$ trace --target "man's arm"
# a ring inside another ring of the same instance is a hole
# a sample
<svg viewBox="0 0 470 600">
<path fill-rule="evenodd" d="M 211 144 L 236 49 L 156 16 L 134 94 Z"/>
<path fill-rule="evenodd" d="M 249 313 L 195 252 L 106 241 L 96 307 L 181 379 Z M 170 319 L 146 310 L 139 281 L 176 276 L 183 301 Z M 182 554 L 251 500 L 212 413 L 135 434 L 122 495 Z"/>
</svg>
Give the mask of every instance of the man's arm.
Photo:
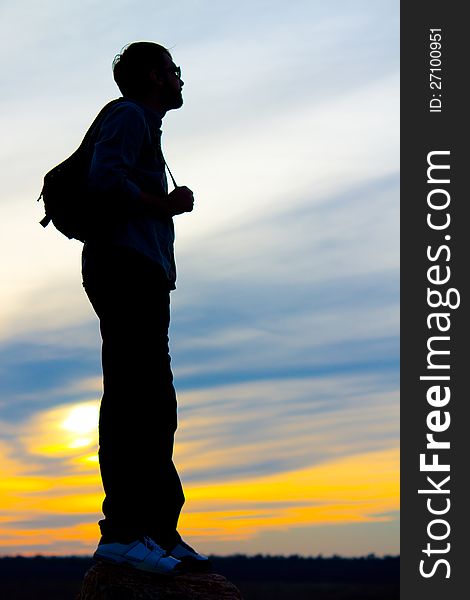
<svg viewBox="0 0 470 600">
<path fill-rule="evenodd" d="M 168 217 L 192 211 L 194 200 L 192 192 L 185 186 L 178 187 L 167 195 L 161 195 L 145 192 L 128 177 L 139 156 L 144 138 L 147 133 L 147 126 L 144 116 L 137 108 L 120 104 L 114 107 L 103 122 L 99 137 L 95 144 L 88 181 L 91 192 L 96 194 L 96 198 L 110 198 L 110 203 L 106 202 L 108 210 L 114 213 L 140 214 L 145 213 L 164 217 Z"/>
<path fill-rule="evenodd" d="M 112 197 L 122 204 L 130 204 L 139 198 L 141 190 L 128 176 L 138 159 L 147 129 L 145 118 L 136 107 L 124 104 L 117 104 L 109 110 L 101 125 L 98 137 L 94 145 L 92 159 L 88 179 L 89 189 L 99 197 Z"/>
</svg>

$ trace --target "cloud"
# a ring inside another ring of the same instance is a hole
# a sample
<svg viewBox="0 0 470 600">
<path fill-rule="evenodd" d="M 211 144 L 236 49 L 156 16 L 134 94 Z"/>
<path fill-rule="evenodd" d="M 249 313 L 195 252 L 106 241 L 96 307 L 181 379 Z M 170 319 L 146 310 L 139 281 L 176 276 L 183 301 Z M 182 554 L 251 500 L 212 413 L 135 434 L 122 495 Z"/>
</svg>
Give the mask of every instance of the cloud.
<svg viewBox="0 0 470 600">
<path fill-rule="evenodd" d="M 83 398 L 91 394 L 100 397 L 97 388 L 76 387 L 77 380 L 98 379 L 100 373 L 98 345 L 92 352 L 88 349 L 49 345 L 12 343 L 1 348 L 2 366 L 0 373 L 0 413 L 10 420 L 20 419 L 30 412 L 58 404 L 60 399 L 72 401 Z"/>
<path fill-rule="evenodd" d="M 309 99 L 294 111 L 288 113 L 282 105 L 274 115 L 265 112 L 249 114 L 243 124 L 237 124 L 230 114 L 225 116 L 229 124 L 225 129 L 214 127 L 192 138 L 182 134 L 169 136 L 166 157 L 179 184 L 184 182 L 195 191 L 195 212 L 176 220 L 179 246 L 194 245 L 195 239 L 210 235 L 216 230 L 251 219 L 257 222 L 293 208 L 300 208 L 301 204 L 317 207 L 321 199 L 350 194 L 351 190 L 397 173 L 398 167 L 397 75 L 393 75 L 334 99 L 325 105 L 315 106 Z"/>
<path fill-rule="evenodd" d="M 278 210 L 264 218 L 254 217 L 213 232 L 179 252 L 180 275 L 179 288 L 173 297 L 172 349 L 177 380 L 181 384 L 195 385 L 197 378 L 216 383 L 225 379 L 268 377 L 340 371 L 355 368 L 363 371 L 398 368 L 398 294 L 399 284 L 397 242 L 395 227 L 398 219 L 396 176 L 369 181 L 344 193 L 320 198 L 314 203 L 298 202 L 288 210 Z"/>
<path fill-rule="evenodd" d="M 180 268 L 179 289 L 173 295 L 172 351 L 179 383 L 187 387 L 204 380 L 217 382 L 226 379 L 269 377 L 276 373 L 288 376 L 300 370 L 307 374 L 331 369 L 396 367 L 398 356 L 398 270 L 397 240 L 394 236 L 397 219 L 397 177 L 384 177 L 360 184 L 347 192 L 318 198 L 315 203 L 299 200 L 289 209 L 276 209 L 264 218 L 248 218 L 198 239 L 178 253 Z M 2 349 L 4 370 L 2 384 L 4 392 L 17 396 L 63 386 L 78 378 L 99 374 L 99 335 L 97 321 L 80 284 L 80 275 L 76 272 L 75 281 L 70 277 L 42 284 L 6 307 L 3 334 L 8 340 Z"/>
<path fill-rule="evenodd" d="M 337 374 L 333 376 L 287 377 L 254 380 L 183 390 L 179 392 L 179 425 L 176 454 L 179 466 L 188 482 L 227 481 L 241 476 L 246 477 L 295 469 L 358 453 L 377 451 L 392 447 L 397 443 L 398 413 L 397 377 L 381 374 Z M 67 478 L 73 475 L 95 472 L 99 397 L 98 392 L 93 399 L 71 399 L 64 403 L 65 397 L 55 396 L 48 406 L 29 404 L 29 413 L 9 415 L 6 409 L 0 429 L 3 439 L 9 440 L 10 450 L 25 464 L 35 465 L 30 472 L 47 474 L 52 468 L 57 477 Z M 98 385 L 98 380 L 88 380 L 80 386 L 78 381 L 69 390 L 86 390 L 91 385 Z"/>
<path fill-rule="evenodd" d="M 58 515 L 54 514 L 45 516 L 40 513 L 37 515 L 33 514 L 27 515 L 31 518 L 23 521 L 17 520 L 2 523 L 2 527 L 6 533 L 10 529 L 16 532 L 23 530 L 31 531 L 36 530 L 49 530 L 70 528 L 78 524 L 88 523 L 90 519 L 90 514 Z"/>
<path fill-rule="evenodd" d="M 176 454 L 178 463 L 185 476 L 191 481 L 217 480 L 226 481 L 238 476 L 259 476 L 264 473 L 274 473 L 321 463 L 342 456 L 394 447 L 397 442 L 397 382 L 389 381 L 387 385 L 379 376 L 339 375 L 333 377 L 313 377 L 302 379 L 284 379 L 242 383 L 179 393 L 180 420 Z"/>
</svg>

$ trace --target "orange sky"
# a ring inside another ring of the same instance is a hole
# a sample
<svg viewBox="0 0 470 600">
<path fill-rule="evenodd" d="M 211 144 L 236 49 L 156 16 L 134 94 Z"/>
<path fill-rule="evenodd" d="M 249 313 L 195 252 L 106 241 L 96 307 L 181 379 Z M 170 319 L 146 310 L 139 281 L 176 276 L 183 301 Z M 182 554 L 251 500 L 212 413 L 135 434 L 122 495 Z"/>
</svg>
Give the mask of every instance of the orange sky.
<svg viewBox="0 0 470 600">
<path fill-rule="evenodd" d="M 321 525 L 338 525 L 352 523 L 378 523 L 390 521 L 399 507 L 399 462 L 398 449 L 388 449 L 329 460 L 320 464 L 274 474 L 234 478 L 227 481 L 199 481 L 185 485 L 186 503 L 180 522 L 180 529 L 188 538 L 215 553 L 221 541 L 237 541 L 242 551 L 245 542 L 267 531 L 288 531 L 293 528 Z M 25 546 L 43 546 L 43 553 L 56 554 L 67 553 L 90 554 L 97 540 L 97 524 L 102 496 L 96 453 L 97 402 L 89 402 L 70 406 L 63 406 L 46 412 L 32 422 L 30 431 L 24 431 L 24 442 L 31 460 L 27 464 L 12 456 L 5 444 L 0 445 L 0 504 L 2 508 L 0 519 L 0 538 L 5 551 L 15 553 Z M 55 477 L 52 467 L 49 474 L 35 474 L 35 457 L 38 464 L 46 459 L 64 460 L 70 475 Z M 176 449 L 176 460 L 182 476 L 201 466 L 190 456 L 198 456 L 183 445 Z M 213 460 L 226 464 L 238 460 L 229 448 L 218 453 Z M 51 518 L 60 524 L 61 518 L 78 517 L 71 526 L 41 524 Z M 34 550 L 21 554 L 36 554 Z"/>
</svg>

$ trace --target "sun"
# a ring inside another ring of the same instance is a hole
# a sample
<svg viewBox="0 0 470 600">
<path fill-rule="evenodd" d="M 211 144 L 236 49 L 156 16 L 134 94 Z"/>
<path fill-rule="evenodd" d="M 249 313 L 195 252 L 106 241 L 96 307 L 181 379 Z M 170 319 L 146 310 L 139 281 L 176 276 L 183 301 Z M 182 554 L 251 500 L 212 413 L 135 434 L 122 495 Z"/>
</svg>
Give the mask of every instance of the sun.
<svg viewBox="0 0 470 600">
<path fill-rule="evenodd" d="M 88 446 L 93 443 L 93 439 L 98 425 L 99 409 L 95 402 L 92 404 L 81 404 L 69 409 L 65 419 L 62 420 L 60 427 L 68 433 L 68 448 L 78 448 Z"/>
<path fill-rule="evenodd" d="M 69 410 L 66 418 L 62 421 L 61 426 L 64 429 L 76 435 L 86 435 L 91 433 L 96 429 L 98 421 L 98 407 L 94 404 L 83 404 L 74 407 Z"/>
<path fill-rule="evenodd" d="M 82 456 L 85 449 L 94 451 L 97 446 L 98 440 L 99 402 L 95 400 L 77 403 L 70 405 L 60 405 L 37 414 L 28 424 L 21 439 L 30 453 L 38 455 L 60 457 Z"/>
</svg>

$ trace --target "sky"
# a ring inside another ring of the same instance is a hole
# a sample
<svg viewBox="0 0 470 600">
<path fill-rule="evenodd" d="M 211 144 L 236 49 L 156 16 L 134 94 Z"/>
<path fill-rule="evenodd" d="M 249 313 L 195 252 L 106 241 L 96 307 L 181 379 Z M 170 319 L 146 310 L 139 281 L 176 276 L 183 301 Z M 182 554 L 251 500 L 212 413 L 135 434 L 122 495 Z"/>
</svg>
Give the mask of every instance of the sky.
<svg viewBox="0 0 470 600">
<path fill-rule="evenodd" d="M 0 555 L 90 555 L 96 547 L 103 495 L 97 460 L 97 419 L 101 390 L 99 323 L 82 288 L 80 270 L 81 244 L 38 224 L 44 212 L 37 200 L 45 173 L 74 151 L 100 107 L 120 93 L 112 80 L 111 61 L 128 42 L 154 40 L 169 48 L 185 82 L 183 108 L 165 115 L 162 148 L 178 185 L 188 185 L 195 193 L 195 211 L 175 218 L 178 279 L 172 298 L 171 353 L 179 406 L 175 459 L 187 496 L 178 531 L 203 553 L 349 556 L 399 554 L 399 1 L 382 0 L 217 1 L 213 0 L 127 1 L 0 0 L 2 92 L 0 96 L 1 160 L 0 278 L 2 282 L 0 324 Z"/>
</svg>

